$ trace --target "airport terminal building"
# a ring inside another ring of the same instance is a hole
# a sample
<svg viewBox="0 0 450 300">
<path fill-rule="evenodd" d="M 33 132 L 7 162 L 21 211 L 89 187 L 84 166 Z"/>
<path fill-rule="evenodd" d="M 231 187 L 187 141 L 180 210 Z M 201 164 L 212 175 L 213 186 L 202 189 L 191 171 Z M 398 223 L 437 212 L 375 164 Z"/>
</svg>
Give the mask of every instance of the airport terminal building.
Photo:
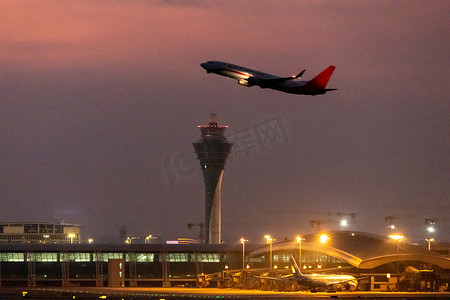
<svg viewBox="0 0 450 300">
<path fill-rule="evenodd" d="M 450 256 L 402 242 L 396 242 L 384 237 L 360 232 L 351 232 L 339 231 L 331 233 L 326 243 L 320 243 L 315 235 L 306 235 L 301 244 L 294 240 L 266 245 L 246 244 L 244 254 L 242 244 L 186 244 L 182 245 L 158 244 L 118 244 L 114 245 L 82 244 L 0 243 L 0 285 L 5 286 L 168 286 L 183 285 L 198 286 L 200 278 L 206 278 L 201 274 L 208 274 L 228 272 L 232 270 L 240 270 L 244 267 L 246 271 L 268 269 L 271 259 L 273 269 L 289 271 L 290 266 L 289 257 L 294 256 L 305 273 L 326 271 L 335 274 L 342 273 L 368 277 L 359 288 L 366 290 L 392 290 L 399 278 L 407 288 L 408 272 L 418 272 L 425 269 L 439 276 L 441 284 L 447 280 L 450 273 Z M 438 279 L 429 279 L 436 284 Z M 243 263 L 243 253 L 246 259 Z"/>
</svg>

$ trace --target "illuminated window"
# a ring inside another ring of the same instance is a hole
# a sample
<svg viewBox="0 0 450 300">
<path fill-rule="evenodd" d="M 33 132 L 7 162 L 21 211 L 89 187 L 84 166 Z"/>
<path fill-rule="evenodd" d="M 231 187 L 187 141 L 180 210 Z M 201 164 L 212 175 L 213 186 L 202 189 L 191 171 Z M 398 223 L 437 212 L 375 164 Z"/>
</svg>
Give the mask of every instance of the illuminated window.
<svg viewBox="0 0 450 300">
<path fill-rule="evenodd" d="M 208 253 L 198 254 L 198 261 L 201 262 L 220 262 L 220 254 Z"/>
<path fill-rule="evenodd" d="M 189 262 L 189 254 L 187 253 L 169 253 L 168 256 L 168 261 L 171 262 Z"/>
<path fill-rule="evenodd" d="M 249 258 L 249 262 L 263 262 L 265 261 L 265 257 L 263 256 L 259 257 L 253 257 Z"/>
<path fill-rule="evenodd" d="M 136 256 L 136 261 L 139 262 L 153 262 L 154 260 L 154 254 L 152 253 L 137 253 Z"/>
<path fill-rule="evenodd" d="M 80 262 L 89 262 L 91 261 L 91 257 L 90 253 L 69 253 L 69 261 Z"/>
<path fill-rule="evenodd" d="M 24 262 L 24 253 L 0 253 L 0 261 L 3 262 Z"/>
<path fill-rule="evenodd" d="M 58 253 L 34 253 L 34 261 L 37 262 L 58 262 Z M 31 259 L 33 259 L 33 256 L 31 256 Z"/>
<path fill-rule="evenodd" d="M 108 262 L 109 259 L 123 259 L 123 253 L 103 253 L 102 257 L 104 262 Z"/>
<path fill-rule="evenodd" d="M 155 254 L 153 253 L 136 253 L 135 256 L 136 262 L 154 262 L 154 258 Z M 126 253 L 128 254 L 125 254 L 125 261 L 128 262 L 130 261 L 130 254 Z"/>
</svg>

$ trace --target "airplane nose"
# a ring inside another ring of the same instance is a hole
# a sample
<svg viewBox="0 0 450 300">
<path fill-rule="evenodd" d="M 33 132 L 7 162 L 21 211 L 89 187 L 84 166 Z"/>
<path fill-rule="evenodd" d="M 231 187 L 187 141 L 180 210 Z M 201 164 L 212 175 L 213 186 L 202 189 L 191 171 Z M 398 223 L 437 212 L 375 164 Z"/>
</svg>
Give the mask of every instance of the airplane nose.
<svg viewBox="0 0 450 300">
<path fill-rule="evenodd" d="M 212 71 L 213 67 L 212 63 L 208 61 L 209 62 L 205 62 L 200 64 L 202 68 L 204 68 L 208 74 L 209 73 Z"/>
</svg>

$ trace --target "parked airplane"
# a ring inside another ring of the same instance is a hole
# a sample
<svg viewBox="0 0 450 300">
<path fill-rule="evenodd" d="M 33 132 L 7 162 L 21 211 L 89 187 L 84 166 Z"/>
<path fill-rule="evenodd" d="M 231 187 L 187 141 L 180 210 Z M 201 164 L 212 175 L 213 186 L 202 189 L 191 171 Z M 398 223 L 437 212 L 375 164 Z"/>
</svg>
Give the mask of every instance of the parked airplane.
<svg viewBox="0 0 450 300">
<path fill-rule="evenodd" d="M 272 280 L 280 282 L 289 283 L 294 283 L 298 284 L 301 288 L 305 288 L 313 292 L 331 290 L 337 291 L 343 290 L 352 291 L 356 290 L 358 284 L 358 280 L 354 276 L 348 275 L 315 274 L 302 274 L 294 258 L 291 255 L 290 259 L 293 273 L 285 276 L 279 277 L 272 277 L 260 276 L 259 278 L 268 280 Z"/>
<path fill-rule="evenodd" d="M 303 81 L 297 80 L 304 74 L 305 70 L 301 71 L 298 75 L 289 77 L 280 77 L 270 74 L 235 65 L 219 61 L 209 61 L 201 64 L 202 67 L 209 73 L 213 73 L 238 80 L 238 84 L 248 87 L 250 87 L 255 85 L 261 88 L 268 88 L 288 93 L 304 95 L 320 95 L 336 89 L 327 89 L 325 88 L 336 66 L 330 66 L 310 81 Z"/>
</svg>

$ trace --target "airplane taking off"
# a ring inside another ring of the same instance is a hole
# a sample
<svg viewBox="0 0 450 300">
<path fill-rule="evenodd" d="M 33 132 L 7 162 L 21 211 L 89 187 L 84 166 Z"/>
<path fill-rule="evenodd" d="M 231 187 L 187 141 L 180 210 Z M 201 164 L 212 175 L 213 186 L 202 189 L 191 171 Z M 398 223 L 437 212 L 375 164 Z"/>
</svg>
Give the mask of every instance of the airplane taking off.
<svg viewBox="0 0 450 300">
<path fill-rule="evenodd" d="M 261 88 L 268 88 L 292 94 L 309 95 L 320 95 L 336 89 L 327 89 L 325 88 L 336 66 L 330 66 L 315 77 L 308 81 L 299 81 L 305 70 L 301 71 L 298 75 L 287 77 L 278 77 L 278 76 L 227 63 L 219 61 L 209 61 L 201 64 L 202 67 L 209 73 L 213 73 L 238 80 L 238 84 L 248 87 L 254 86 L 255 85 Z"/>
</svg>

